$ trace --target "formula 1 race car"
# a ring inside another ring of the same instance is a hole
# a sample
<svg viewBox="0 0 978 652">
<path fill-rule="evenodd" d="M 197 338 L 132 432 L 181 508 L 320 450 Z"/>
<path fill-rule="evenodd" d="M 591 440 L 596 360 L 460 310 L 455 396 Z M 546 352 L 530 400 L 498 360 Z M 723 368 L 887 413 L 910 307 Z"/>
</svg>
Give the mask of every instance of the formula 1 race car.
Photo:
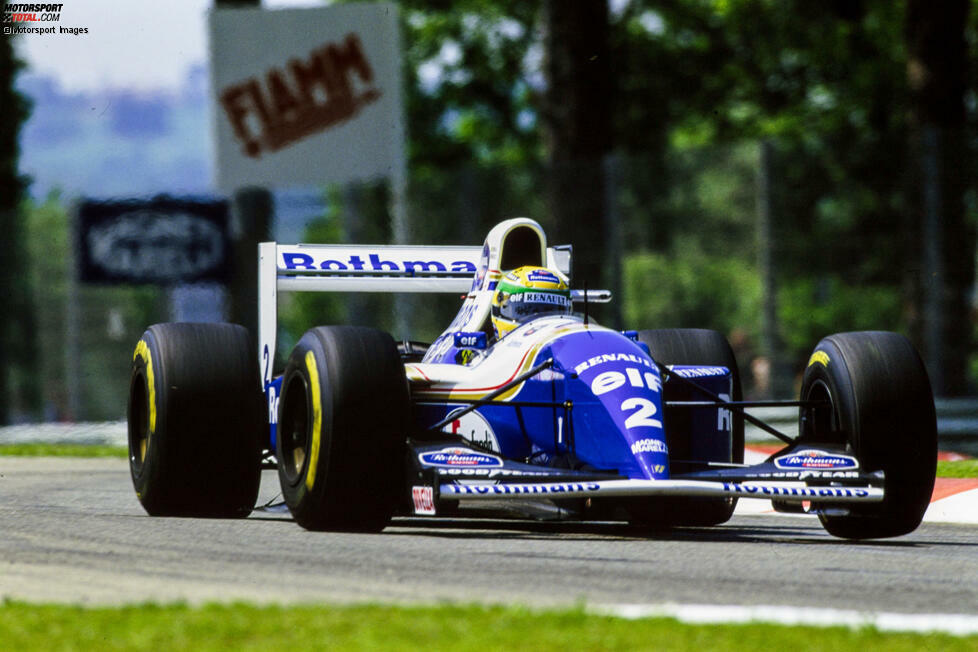
<svg viewBox="0 0 978 652">
<path fill-rule="evenodd" d="M 828 335 L 816 346 L 805 371 L 798 401 L 744 402 L 737 362 L 723 334 L 701 329 L 609 330 L 588 318 L 589 304 L 610 300 L 606 291 L 569 290 L 570 247 L 548 247 L 543 229 L 533 220 L 517 217 L 494 226 L 482 247 L 302 245 L 259 245 L 259 344 L 255 348 L 246 329 L 236 325 L 172 323 L 150 326 L 134 350 L 128 411 L 131 472 L 138 498 L 149 515 L 247 516 L 255 507 L 262 466 L 277 468 L 285 503 L 298 524 L 310 530 L 380 531 L 394 515 L 457 516 L 471 509 L 542 518 L 627 521 L 653 527 L 718 525 L 730 519 L 738 498 L 768 499 L 779 512 L 815 512 L 829 534 L 854 539 L 898 536 L 916 529 L 930 500 L 936 468 L 936 418 L 929 381 L 919 355 L 905 337 L 884 331 Z M 280 375 L 273 374 L 278 291 L 445 292 L 465 294 L 455 321 L 429 346 L 396 340 L 379 329 L 320 325 L 302 335 Z M 784 440 L 785 447 L 758 465 L 743 464 L 745 420 Z M 792 439 L 748 413 L 747 408 L 774 404 L 799 407 L 799 436 Z"/>
</svg>

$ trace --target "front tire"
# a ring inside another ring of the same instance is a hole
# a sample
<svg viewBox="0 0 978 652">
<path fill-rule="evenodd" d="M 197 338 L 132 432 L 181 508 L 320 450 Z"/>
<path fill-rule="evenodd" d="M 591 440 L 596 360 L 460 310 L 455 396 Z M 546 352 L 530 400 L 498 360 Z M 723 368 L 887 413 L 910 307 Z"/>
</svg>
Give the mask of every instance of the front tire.
<svg viewBox="0 0 978 652">
<path fill-rule="evenodd" d="M 309 530 L 381 531 L 389 522 L 403 484 L 403 459 L 409 406 L 408 387 L 402 362 L 392 337 L 375 329 L 347 326 L 327 326 L 307 330 L 291 354 L 283 378 L 277 441 L 278 472 L 284 497 L 297 523 Z"/>
<path fill-rule="evenodd" d="M 742 389 L 739 369 L 733 352 L 726 338 L 720 332 L 704 329 L 655 329 L 638 332 L 639 340 L 647 345 L 654 360 L 665 365 L 703 365 L 728 367 L 732 376 L 731 401 L 742 401 Z M 648 524 L 698 526 L 720 525 L 730 519 L 736 506 L 737 498 L 661 498 L 653 500 L 646 500 L 640 505 L 633 505 L 628 510 L 635 520 Z M 666 430 L 671 458 L 678 451 L 689 449 L 688 413 L 666 408 L 665 413 Z M 744 454 L 744 421 L 741 414 L 732 412 L 730 455 L 728 459 L 711 461 L 742 463 Z M 705 396 L 696 398 L 702 400 Z"/>
<path fill-rule="evenodd" d="M 246 328 L 230 324 L 165 323 L 151 326 L 138 341 L 133 358 L 127 414 L 130 470 L 137 497 L 148 514 L 155 516 L 245 517 L 253 510 L 259 489 L 262 432 L 265 421 L 256 353 Z"/>
<path fill-rule="evenodd" d="M 892 537 L 912 532 L 920 523 L 932 496 L 936 467 L 937 445 L 936 415 L 930 383 L 921 358 L 910 342 L 901 335 L 889 332 L 852 332 L 832 335 L 823 339 L 815 348 L 803 377 L 801 400 L 821 401 L 826 407 L 803 413 L 800 426 L 801 441 L 842 445 L 856 456 L 865 472 L 884 471 L 885 496 L 881 504 L 850 506 L 848 515 L 818 514 L 822 524 L 829 533 L 842 538 L 859 539 Z"/>
</svg>

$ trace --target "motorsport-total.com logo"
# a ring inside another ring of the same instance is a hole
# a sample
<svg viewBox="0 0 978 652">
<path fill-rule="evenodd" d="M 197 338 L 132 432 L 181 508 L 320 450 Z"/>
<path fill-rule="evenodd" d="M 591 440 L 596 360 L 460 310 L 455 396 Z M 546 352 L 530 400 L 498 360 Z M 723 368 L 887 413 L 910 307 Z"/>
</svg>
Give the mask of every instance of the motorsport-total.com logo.
<svg viewBox="0 0 978 652">
<path fill-rule="evenodd" d="M 6 35 L 35 34 L 67 34 L 74 35 L 87 34 L 89 31 L 87 27 L 74 27 L 37 25 L 37 23 L 53 23 L 60 22 L 64 3 L 9 3 L 4 5 L 2 14 L 3 32 Z"/>
</svg>

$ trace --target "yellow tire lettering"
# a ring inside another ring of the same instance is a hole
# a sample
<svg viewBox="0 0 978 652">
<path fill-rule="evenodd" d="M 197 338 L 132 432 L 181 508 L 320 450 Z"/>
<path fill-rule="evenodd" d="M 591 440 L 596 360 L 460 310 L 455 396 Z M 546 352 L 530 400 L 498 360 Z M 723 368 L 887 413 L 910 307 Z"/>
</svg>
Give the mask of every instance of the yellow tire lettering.
<svg viewBox="0 0 978 652">
<path fill-rule="evenodd" d="M 142 358 L 145 364 L 148 393 L 149 431 L 149 435 L 155 434 L 157 410 L 156 407 L 155 382 L 151 354 L 147 342 L 141 338 L 137 344 L 133 358 L 134 362 L 137 358 Z"/>
<path fill-rule="evenodd" d="M 820 364 L 824 367 L 828 366 L 830 361 L 829 356 L 823 351 L 815 351 L 809 359 L 808 366 L 811 366 L 816 363 Z"/>
<path fill-rule="evenodd" d="M 312 435 L 305 484 L 308 490 L 312 490 L 316 479 L 316 470 L 320 449 L 320 440 L 322 424 L 322 406 L 319 375 L 313 351 L 307 351 L 305 360 L 310 382 L 310 390 L 312 401 L 313 414 Z"/>
</svg>

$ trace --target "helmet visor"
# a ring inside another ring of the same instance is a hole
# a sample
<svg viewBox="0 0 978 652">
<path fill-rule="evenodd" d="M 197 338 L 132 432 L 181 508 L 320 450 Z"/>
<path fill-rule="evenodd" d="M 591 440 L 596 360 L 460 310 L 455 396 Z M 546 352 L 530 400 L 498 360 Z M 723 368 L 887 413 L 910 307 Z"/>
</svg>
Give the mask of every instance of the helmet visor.
<svg viewBox="0 0 978 652">
<path fill-rule="evenodd" d="M 569 314 L 572 310 L 572 303 L 569 297 L 557 293 L 537 292 L 524 292 L 511 295 L 499 305 L 499 315 L 503 318 L 514 322 L 521 323 L 538 316 L 549 314 Z"/>
</svg>

